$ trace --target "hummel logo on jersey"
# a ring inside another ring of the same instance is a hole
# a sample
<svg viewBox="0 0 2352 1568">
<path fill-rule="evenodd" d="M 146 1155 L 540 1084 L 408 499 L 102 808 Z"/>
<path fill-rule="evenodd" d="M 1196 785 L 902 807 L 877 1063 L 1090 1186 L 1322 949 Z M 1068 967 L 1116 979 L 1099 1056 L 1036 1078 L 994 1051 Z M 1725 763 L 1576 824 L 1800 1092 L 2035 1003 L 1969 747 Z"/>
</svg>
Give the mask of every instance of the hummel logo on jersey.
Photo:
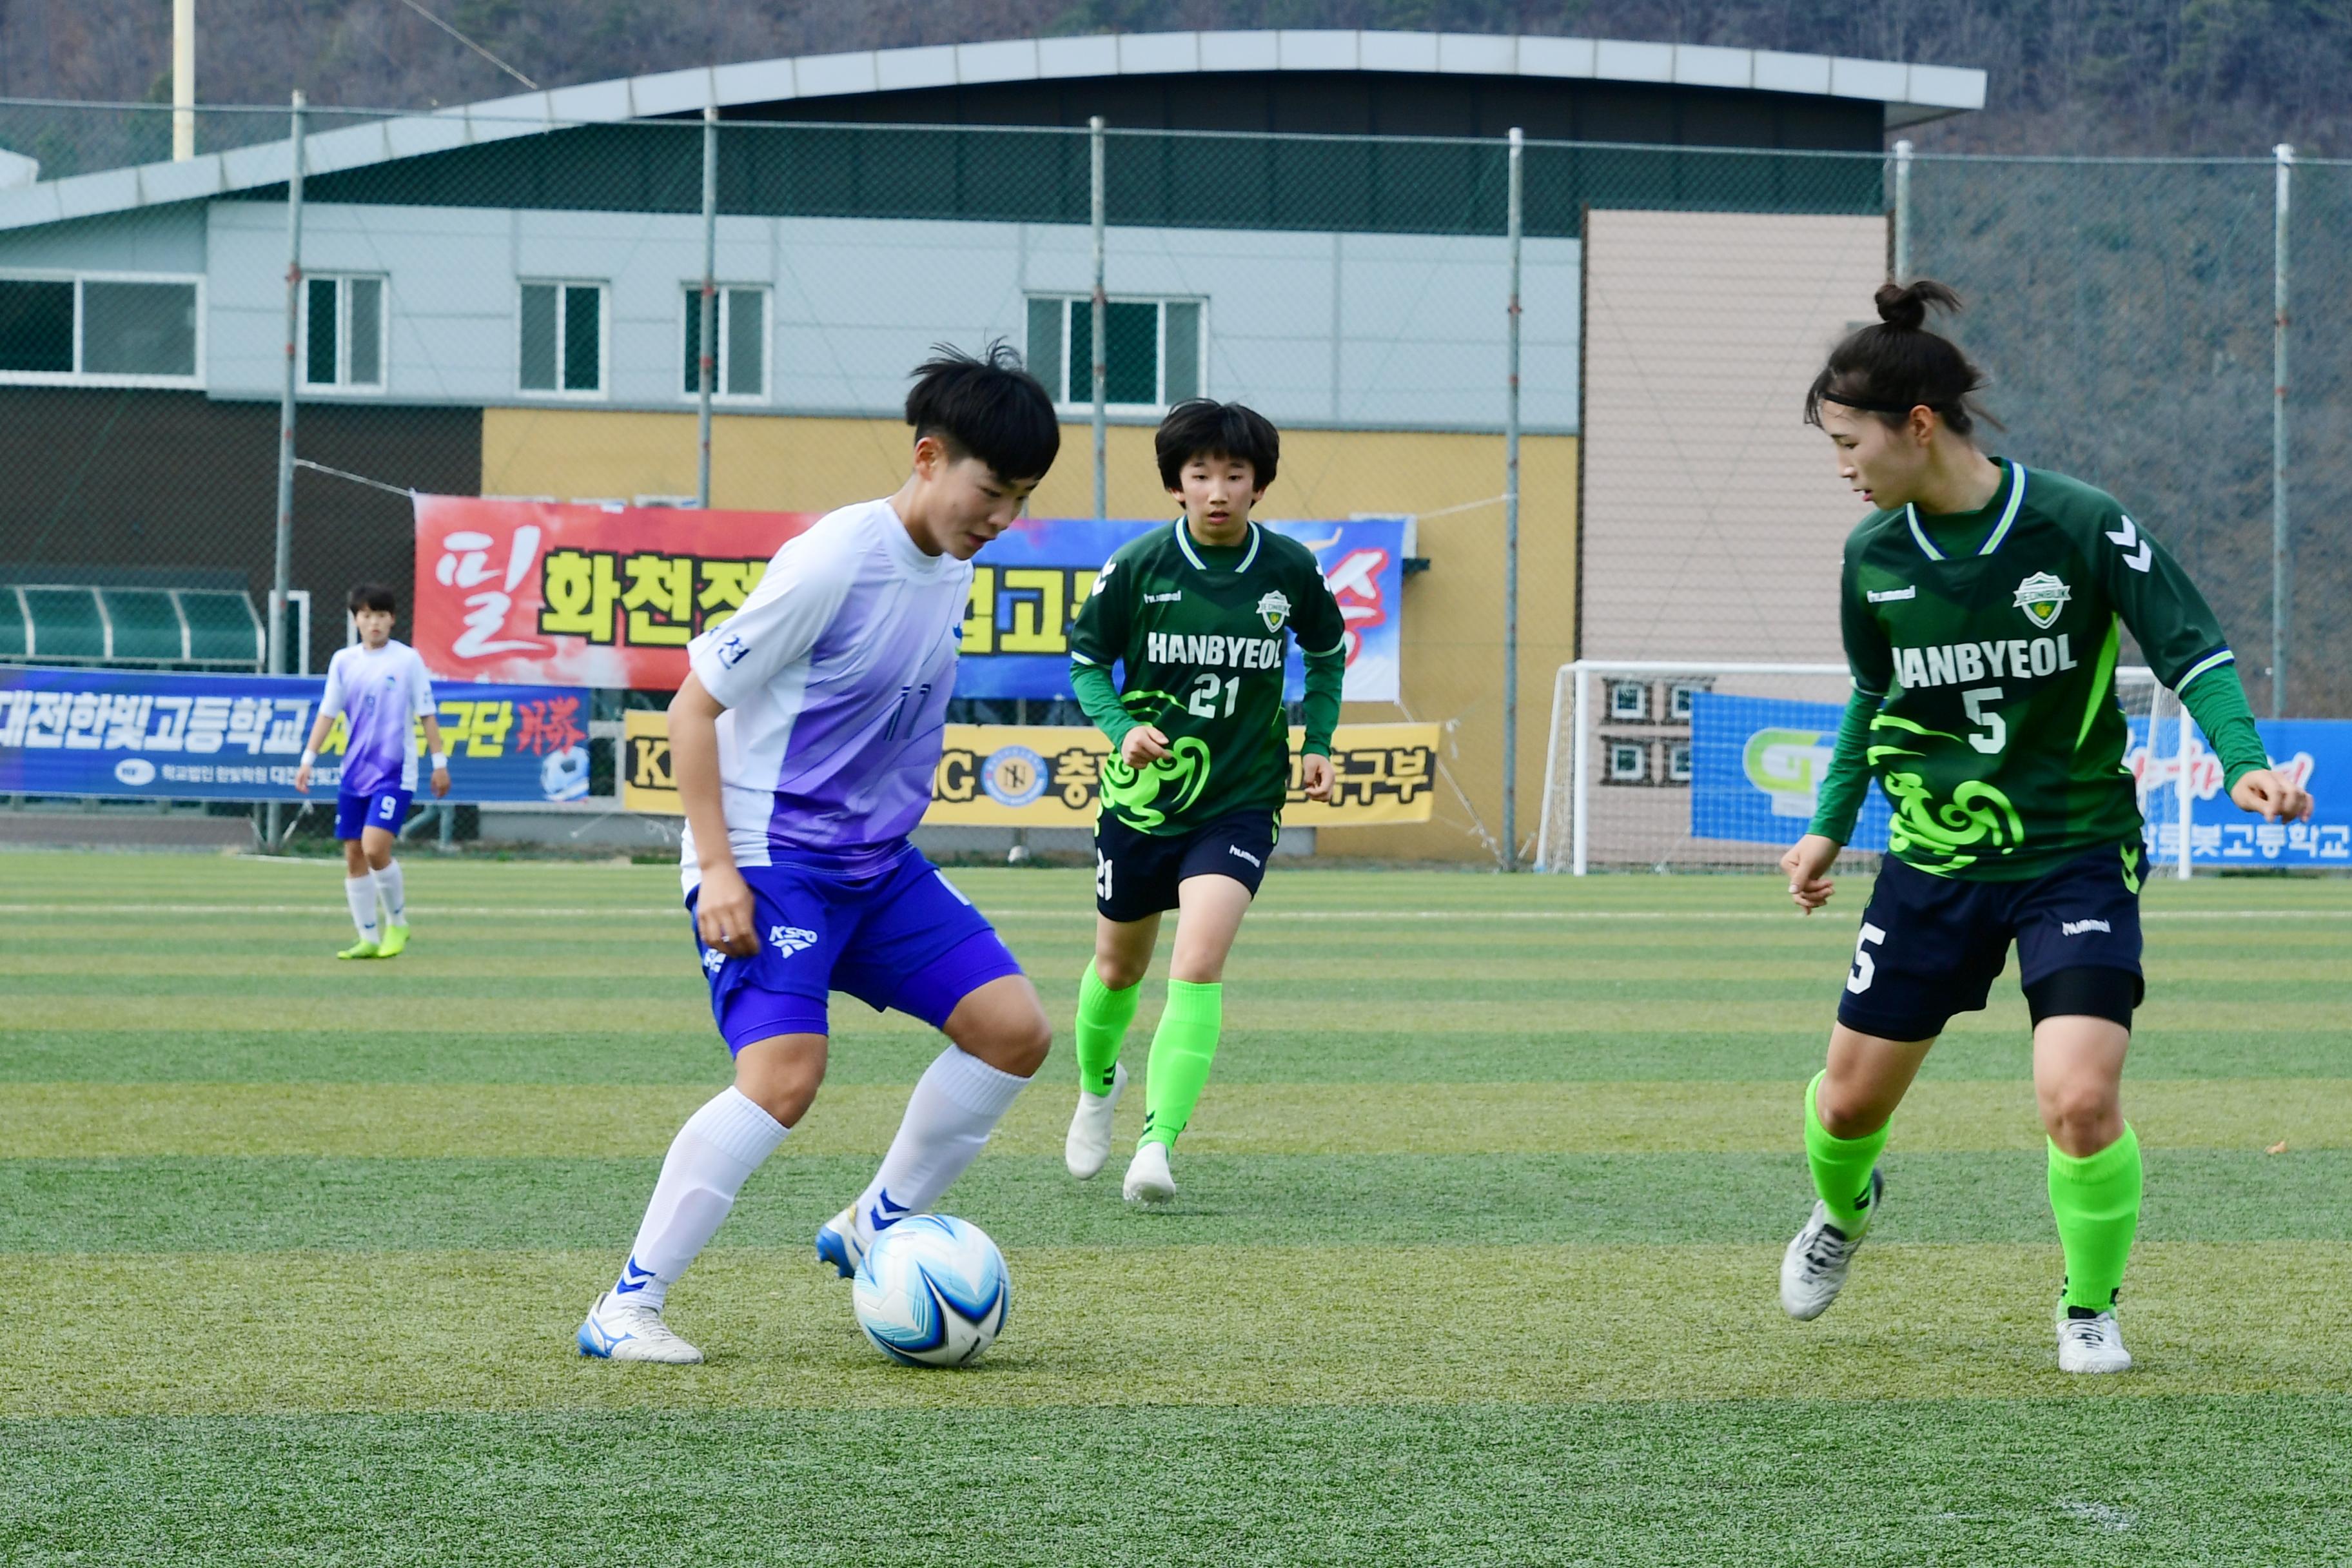
<svg viewBox="0 0 2352 1568">
<path fill-rule="evenodd" d="M 1230 854 L 1241 858 L 1256 868 L 1263 868 L 1263 863 L 1260 858 L 1248 853 L 1238 847 L 1228 845 Z"/>
<path fill-rule="evenodd" d="M 1089 592 L 1089 596 L 1097 596 L 1104 592 L 1108 578 L 1117 566 L 1116 561 L 1106 563 L 1095 578 Z"/>
<path fill-rule="evenodd" d="M 2055 621 L 2063 606 L 2071 599 L 2071 590 L 2062 580 L 2048 573 L 2036 573 L 2023 579 L 2015 590 L 2014 604 L 2037 628 L 2046 629 Z"/>
<path fill-rule="evenodd" d="M 1279 632 L 1292 607 L 1286 595 L 1277 590 L 1266 593 L 1258 603 L 1256 611 L 1269 632 Z"/>
<path fill-rule="evenodd" d="M 1181 602 L 1182 598 L 1181 589 L 1161 594 L 1148 594 L 1142 596 L 1142 603 L 1149 605 Z"/>
<path fill-rule="evenodd" d="M 802 928 L 790 927 L 779 924 L 772 927 L 768 936 L 769 942 L 783 955 L 789 957 L 814 945 L 819 940 L 816 932 Z"/>
<path fill-rule="evenodd" d="M 724 966 L 725 956 L 719 950 L 706 947 L 702 950 L 701 963 L 708 973 L 716 974 Z"/>
<path fill-rule="evenodd" d="M 2135 522 L 2127 514 L 2120 515 L 2120 525 L 2116 530 L 2105 532 L 2104 537 L 2115 543 L 2125 552 L 2124 563 L 2133 570 L 2144 574 L 2150 572 L 2152 561 L 2152 544 L 2138 534 Z M 2136 547 L 2137 553 L 2130 553 Z"/>
<path fill-rule="evenodd" d="M 1875 604 L 1911 600 L 1916 598 L 1916 589 L 1915 584 L 1898 589 L 1868 591 L 1867 595 L 1868 602 Z"/>
<path fill-rule="evenodd" d="M 2081 935 L 2093 931 L 2112 934 L 2111 923 L 2103 920 L 2086 919 L 2074 921 L 2062 921 L 2061 927 L 2062 934 L 2068 936 Z"/>
</svg>

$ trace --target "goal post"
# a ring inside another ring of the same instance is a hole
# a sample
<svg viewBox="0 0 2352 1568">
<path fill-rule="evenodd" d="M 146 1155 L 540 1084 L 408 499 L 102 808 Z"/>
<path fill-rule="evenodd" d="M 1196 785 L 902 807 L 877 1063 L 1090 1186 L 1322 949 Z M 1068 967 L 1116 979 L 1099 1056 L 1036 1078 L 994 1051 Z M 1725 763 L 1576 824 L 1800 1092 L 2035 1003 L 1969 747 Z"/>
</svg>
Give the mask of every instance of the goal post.
<svg viewBox="0 0 2352 1568">
<path fill-rule="evenodd" d="M 1770 869 L 1810 819 L 1852 683 L 1845 665 L 1833 663 L 1585 659 L 1560 666 L 1554 681 L 1535 868 L 1580 876 L 1601 870 L 1723 871 Z M 2190 793 L 2178 782 L 2203 751 L 2179 703 L 2145 666 L 2117 669 L 2114 694 L 2136 727 L 2128 763 L 2140 787 L 2152 840 L 2182 878 L 2189 876 Z M 1871 867 L 1885 838 L 1887 807 L 1874 788 L 1860 819 L 1848 863 Z"/>
</svg>

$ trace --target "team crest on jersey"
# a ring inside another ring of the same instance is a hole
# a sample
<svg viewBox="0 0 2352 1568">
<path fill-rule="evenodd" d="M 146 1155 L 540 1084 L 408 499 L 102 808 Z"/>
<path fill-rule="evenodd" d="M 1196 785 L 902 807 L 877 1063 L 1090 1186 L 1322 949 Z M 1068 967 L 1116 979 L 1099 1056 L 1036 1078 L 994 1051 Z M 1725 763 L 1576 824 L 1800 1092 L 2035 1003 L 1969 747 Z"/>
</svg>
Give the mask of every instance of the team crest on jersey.
<svg viewBox="0 0 2352 1568">
<path fill-rule="evenodd" d="M 2063 607 L 2071 599 L 2071 590 L 2061 579 L 2048 573 L 2037 573 L 2021 580 L 2015 592 L 2014 604 L 2037 628 L 2046 629 L 2053 624 Z"/>
<path fill-rule="evenodd" d="M 1263 596 L 1256 606 L 1256 611 L 1269 632 L 1279 632 L 1291 610 L 1290 603 L 1283 593 L 1277 590 L 1269 592 Z"/>
</svg>

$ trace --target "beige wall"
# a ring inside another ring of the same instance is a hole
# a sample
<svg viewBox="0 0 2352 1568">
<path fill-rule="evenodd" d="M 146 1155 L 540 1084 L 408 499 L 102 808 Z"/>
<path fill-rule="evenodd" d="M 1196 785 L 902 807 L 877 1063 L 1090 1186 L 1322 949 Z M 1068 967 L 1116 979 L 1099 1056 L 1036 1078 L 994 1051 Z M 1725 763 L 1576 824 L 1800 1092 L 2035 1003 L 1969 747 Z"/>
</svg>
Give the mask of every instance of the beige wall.
<svg viewBox="0 0 2352 1568">
<path fill-rule="evenodd" d="M 1267 516 L 1343 518 L 1354 512 L 1419 513 L 1419 550 L 1433 568 L 1407 581 L 1402 709 L 1412 718 L 1449 724 L 1445 773 L 1430 825 L 1327 831 L 1318 837 L 1323 854 L 1488 862 L 1501 825 L 1503 509 L 1504 444 L 1498 436 L 1302 430 L 1285 432 L 1283 468 L 1263 508 Z M 692 414 L 496 408 L 484 412 L 484 493 L 614 498 L 694 492 L 697 425 Z M 1523 441 L 1518 835 L 1528 844 L 1538 827 L 1552 673 L 1574 649 L 1577 443 L 1573 437 L 1540 437 Z M 896 420 L 719 416 L 713 420 L 713 505 L 820 511 L 894 489 L 904 477 L 908 431 Z M 1158 483 L 1149 427 L 1121 426 L 1109 431 L 1108 508 L 1112 516 L 1158 516 L 1171 504 Z M 1066 426 L 1062 456 L 1031 503 L 1034 516 L 1087 516 L 1093 510 L 1090 431 Z M 1377 721 L 1400 716 L 1390 704 L 1349 704 L 1349 721 Z"/>
<path fill-rule="evenodd" d="M 1586 228 L 1583 654 L 1601 659 L 1840 660 L 1836 591 L 1843 541 L 1865 510 L 1833 470 L 1828 439 L 1801 421 L 1802 396 L 1834 342 L 1859 321 L 1876 320 L 1872 295 L 1886 276 L 1886 225 L 1879 216 L 1591 212 Z"/>
</svg>

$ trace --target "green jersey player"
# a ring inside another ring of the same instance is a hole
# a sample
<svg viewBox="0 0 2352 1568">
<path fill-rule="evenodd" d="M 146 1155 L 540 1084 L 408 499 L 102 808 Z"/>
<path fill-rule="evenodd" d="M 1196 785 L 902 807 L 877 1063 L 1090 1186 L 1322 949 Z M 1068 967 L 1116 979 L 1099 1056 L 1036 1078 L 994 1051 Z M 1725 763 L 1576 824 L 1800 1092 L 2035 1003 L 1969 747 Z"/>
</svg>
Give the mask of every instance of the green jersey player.
<svg viewBox="0 0 2352 1568">
<path fill-rule="evenodd" d="M 1810 830 L 1782 859 L 1793 900 L 1808 914 L 1831 898 L 1829 872 L 1874 775 L 1893 807 L 1888 854 L 1865 911 L 1823 1070 L 1805 1093 L 1805 1147 L 1819 1201 L 1782 1260 L 1781 1303 L 1798 1320 L 1816 1318 L 1834 1300 L 1884 1191 L 1876 1163 L 1896 1107 L 1951 1015 L 1980 1009 L 2014 942 L 2032 1026 L 2034 1087 L 2048 1141 L 2048 1189 L 2066 1268 L 2056 1316 L 2060 1368 L 2068 1373 L 2118 1373 L 2130 1365 L 2113 1312 L 2141 1205 L 2141 1151 L 2120 1107 L 2120 1075 L 2142 986 L 2138 908 L 2144 833 L 2114 682 L 2121 631 L 2130 631 L 2160 680 L 2179 693 L 2222 762 L 2231 800 L 2270 820 L 2309 817 L 2308 795 L 2269 766 L 2221 626 L 2180 567 L 2113 498 L 2083 482 L 1983 454 L 1970 439 L 1980 374 L 1952 342 L 1923 328 L 1927 305 L 1958 308 L 1945 286 L 1926 279 L 1878 291 L 1880 321 L 1844 339 L 1812 384 L 1806 414 L 1833 442 L 1839 472 L 1874 508 L 1846 542 L 1840 595 L 1843 637 L 1855 684 Z"/>
<path fill-rule="evenodd" d="M 1283 689 L 1287 642 L 1296 638 L 1307 663 L 1301 783 L 1309 799 L 1328 799 L 1333 776 L 1329 752 L 1345 670 L 1344 619 L 1310 550 L 1251 521 L 1250 511 L 1276 477 L 1279 436 L 1270 423 L 1249 408 L 1202 400 L 1173 407 L 1156 434 L 1159 472 L 1182 514 L 1114 553 L 1071 628 L 1072 685 L 1085 711 L 1109 737 L 1096 832 L 1097 927 L 1095 956 L 1082 977 L 1076 1035 L 1081 1089 L 1066 1146 L 1068 1169 L 1082 1180 L 1098 1173 L 1109 1152 L 1112 1111 L 1126 1080 L 1118 1058 L 1165 910 L 1181 910 L 1166 1003 L 1149 1056 L 1146 1125 L 1122 1189 L 1129 1202 L 1162 1204 L 1175 1195 L 1169 1155 L 1204 1089 L 1222 1026 L 1222 968 L 1274 847 L 1292 769 Z"/>
</svg>

